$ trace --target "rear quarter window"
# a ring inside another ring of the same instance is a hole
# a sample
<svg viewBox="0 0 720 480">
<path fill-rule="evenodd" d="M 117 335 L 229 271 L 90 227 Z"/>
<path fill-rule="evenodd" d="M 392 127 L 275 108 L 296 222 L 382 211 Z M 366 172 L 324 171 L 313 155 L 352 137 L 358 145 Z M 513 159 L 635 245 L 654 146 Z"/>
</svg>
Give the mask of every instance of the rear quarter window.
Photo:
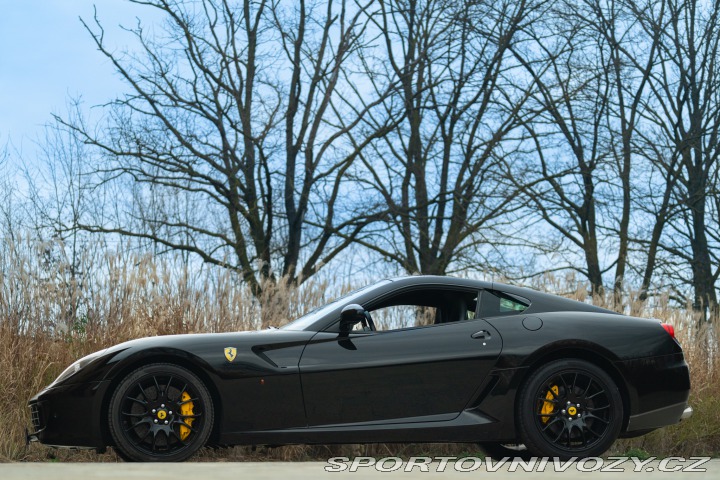
<svg viewBox="0 0 720 480">
<path fill-rule="evenodd" d="M 480 308 L 480 317 L 488 317 L 517 314 L 526 310 L 530 305 L 530 301 L 523 297 L 495 290 L 484 290 L 481 295 Z"/>
</svg>

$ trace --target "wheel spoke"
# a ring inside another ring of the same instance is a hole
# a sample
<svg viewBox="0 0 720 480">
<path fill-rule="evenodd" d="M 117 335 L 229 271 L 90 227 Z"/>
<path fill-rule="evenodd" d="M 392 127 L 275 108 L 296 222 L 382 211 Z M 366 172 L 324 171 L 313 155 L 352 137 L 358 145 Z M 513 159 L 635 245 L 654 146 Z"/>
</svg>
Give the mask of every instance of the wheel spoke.
<svg viewBox="0 0 720 480">
<path fill-rule="evenodd" d="M 192 402 L 199 401 L 199 398 L 192 398 L 185 401 L 179 402 L 178 405 L 183 405 Z"/>
<path fill-rule="evenodd" d="M 145 400 L 148 400 L 148 397 L 144 389 L 140 383 L 137 384 L 137 385 Z"/>
<path fill-rule="evenodd" d="M 546 402 L 551 403 L 556 405 L 560 403 L 558 400 L 552 399 L 548 399 L 542 396 L 541 396 L 536 399 L 542 402 Z"/>
<path fill-rule="evenodd" d="M 146 406 L 149 404 L 145 401 L 141 400 L 137 398 L 128 396 L 126 399 L 139 403 L 145 406 Z"/>
<path fill-rule="evenodd" d="M 563 374 L 559 374 L 560 379 L 563 385 L 565 393 L 565 397 L 567 398 L 570 390 L 569 391 L 569 387 L 565 379 Z"/>
<path fill-rule="evenodd" d="M 603 410 L 610 408 L 611 407 L 609 404 L 601 407 L 587 407 L 586 410 L 591 412 Z"/>
<path fill-rule="evenodd" d="M 545 389 L 547 393 L 545 394 L 546 396 L 548 392 L 549 393 L 553 396 L 553 399 L 559 399 L 558 395 L 552 390 L 552 385 L 548 384 Z M 548 382 L 551 383 L 553 382 Z M 547 400 L 550 401 L 552 400 Z"/>
<path fill-rule="evenodd" d="M 202 413 L 196 413 L 198 414 L 186 415 L 182 414 L 178 415 L 179 417 L 184 418 L 198 418 L 202 416 Z"/>
<path fill-rule="evenodd" d="M 171 432 L 176 438 L 183 446 L 186 446 L 188 443 L 183 440 L 177 432 L 173 429 L 171 429 Z"/>
<path fill-rule="evenodd" d="M 168 450 L 170 449 L 170 438 L 168 432 L 165 430 L 161 430 L 158 432 L 161 432 L 165 438 L 165 449 Z"/>
<path fill-rule="evenodd" d="M 131 425 L 129 428 L 125 429 L 126 434 L 127 433 L 144 424 L 150 425 L 150 420 L 148 419 L 143 419 L 145 420 L 141 420 Z"/>
<path fill-rule="evenodd" d="M 590 427 L 586 424 L 583 424 L 583 431 L 586 431 L 591 433 L 595 438 L 599 438 L 599 436 L 596 432 L 589 428 Z"/>
<path fill-rule="evenodd" d="M 183 393 L 186 392 L 187 388 L 187 384 L 186 383 L 180 391 L 177 398 L 174 400 L 177 402 L 181 400 L 182 396 Z"/>
<path fill-rule="evenodd" d="M 196 433 L 196 430 L 192 428 L 192 426 L 187 423 L 183 420 L 178 420 L 180 421 L 175 422 L 189 429 L 191 432 Z"/>
<path fill-rule="evenodd" d="M 566 439 L 566 445 L 569 449 L 571 446 L 571 438 L 572 426 L 567 426 L 566 429 L 567 434 Z"/>
<path fill-rule="evenodd" d="M 154 376 L 153 375 L 153 380 L 156 387 L 156 396 L 155 401 L 159 400 L 161 391 L 156 377 Z"/>
<path fill-rule="evenodd" d="M 577 382 L 578 374 L 579 373 L 575 372 L 572 384 L 572 389 L 573 393 L 575 392 L 576 382 Z"/>
<path fill-rule="evenodd" d="M 545 426 L 542 430 L 543 432 L 549 429 L 549 427 L 558 422 L 563 420 L 560 418 L 555 418 L 546 425 Z"/>
<path fill-rule="evenodd" d="M 121 414 L 126 416 L 140 418 L 144 417 L 148 415 L 148 411 L 141 413 L 121 412 Z"/>
<path fill-rule="evenodd" d="M 550 413 L 536 413 L 536 416 L 539 417 L 543 418 L 548 417 L 555 417 L 559 415 L 559 412 L 552 412 Z"/>
<path fill-rule="evenodd" d="M 597 392 L 590 396 L 589 396 L 585 398 L 589 400 L 597 396 L 605 393 L 604 390 L 601 390 Z"/>
<path fill-rule="evenodd" d="M 599 421 L 607 425 L 607 424 L 611 423 L 610 422 L 592 414 L 592 413 L 585 415 L 586 420 L 588 418 Z"/>
<path fill-rule="evenodd" d="M 148 429 L 145 433 L 142 438 L 139 439 L 137 443 L 140 444 L 142 444 L 152 432 L 153 431 L 152 428 L 148 428 Z"/>
<path fill-rule="evenodd" d="M 152 444 L 151 446 L 153 451 L 157 450 L 156 449 L 156 447 L 157 437 L 159 432 L 157 431 L 153 431 Z"/>
</svg>

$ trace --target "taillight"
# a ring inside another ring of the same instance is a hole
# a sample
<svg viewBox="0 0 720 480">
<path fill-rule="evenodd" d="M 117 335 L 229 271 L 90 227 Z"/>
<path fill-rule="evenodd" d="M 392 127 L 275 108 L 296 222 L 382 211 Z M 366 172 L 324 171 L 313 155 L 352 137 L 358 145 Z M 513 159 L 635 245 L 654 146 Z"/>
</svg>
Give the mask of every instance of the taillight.
<svg viewBox="0 0 720 480">
<path fill-rule="evenodd" d="M 669 335 L 673 338 L 675 338 L 675 331 L 673 326 L 669 324 L 665 323 L 661 323 L 661 325 Z"/>
</svg>

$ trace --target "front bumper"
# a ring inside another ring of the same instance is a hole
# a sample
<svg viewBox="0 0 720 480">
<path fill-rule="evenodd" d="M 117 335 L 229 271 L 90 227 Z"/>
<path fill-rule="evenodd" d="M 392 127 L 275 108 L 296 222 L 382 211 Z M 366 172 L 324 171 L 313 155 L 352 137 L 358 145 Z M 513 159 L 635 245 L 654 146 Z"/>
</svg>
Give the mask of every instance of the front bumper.
<svg viewBox="0 0 720 480">
<path fill-rule="evenodd" d="M 107 445 L 102 426 L 103 417 L 102 402 L 110 381 L 103 381 L 73 385 L 61 385 L 44 390 L 30 400 L 29 405 L 31 412 L 32 431 L 26 433 L 26 442 L 36 441 L 47 445 L 63 447 L 94 448 L 101 448 Z"/>
</svg>

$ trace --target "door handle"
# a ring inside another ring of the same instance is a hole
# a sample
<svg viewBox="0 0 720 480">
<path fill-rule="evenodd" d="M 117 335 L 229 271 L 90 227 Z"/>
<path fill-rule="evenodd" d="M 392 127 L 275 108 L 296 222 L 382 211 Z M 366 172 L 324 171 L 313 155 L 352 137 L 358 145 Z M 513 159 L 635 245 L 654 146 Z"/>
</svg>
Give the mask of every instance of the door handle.
<svg viewBox="0 0 720 480">
<path fill-rule="evenodd" d="M 482 330 L 477 332 L 476 332 L 471 335 L 471 338 L 476 339 L 489 340 L 491 337 L 490 332 L 486 330 Z"/>
</svg>

